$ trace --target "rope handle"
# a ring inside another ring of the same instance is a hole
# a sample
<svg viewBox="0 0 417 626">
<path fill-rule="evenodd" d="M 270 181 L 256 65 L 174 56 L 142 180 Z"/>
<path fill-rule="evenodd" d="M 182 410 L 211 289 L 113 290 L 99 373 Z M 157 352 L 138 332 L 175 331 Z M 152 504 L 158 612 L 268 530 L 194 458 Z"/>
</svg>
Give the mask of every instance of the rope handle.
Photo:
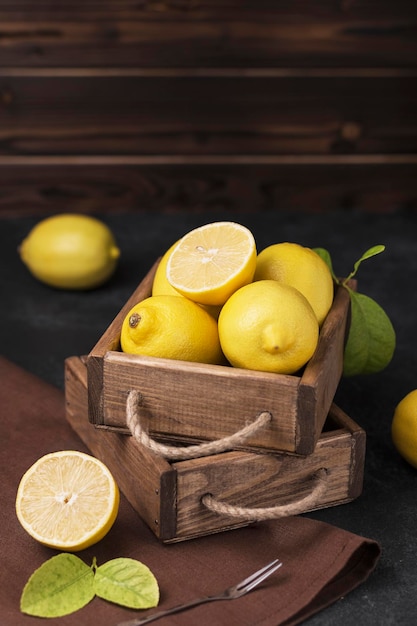
<svg viewBox="0 0 417 626">
<path fill-rule="evenodd" d="M 164 457 L 168 459 L 185 460 L 215 454 L 229 450 L 242 444 L 260 429 L 268 424 L 272 420 L 272 415 L 266 411 L 260 413 L 254 421 L 232 435 L 216 440 L 200 444 L 181 447 L 165 445 L 154 440 L 148 434 L 141 426 L 137 408 L 142 395 L 136 390 L 130 390 L 128 394 L 126 402 L 126 423 L 133 437 L 141 444 Z"/>
<path fill-rule="evenodd" d="M 244 518 L 244 520 L 253 522 L 271 519 L 277 519 L 300 514 L 316 507 L 319 503 L 327 488 L 327 479 L 328 473 L 326 469 L 322 468 L 315 473 L 312 477 L 313 481 L 313 489 L 308 495 L 298 500 L 288 504 L 265 508 L 251 508 L 229 505 L 214 498 L 212 494 L 205 494 L 202 498 L 202 502 L 205 507 L 211 511 L 221 515 L 232 517 Z"/>
</svg>

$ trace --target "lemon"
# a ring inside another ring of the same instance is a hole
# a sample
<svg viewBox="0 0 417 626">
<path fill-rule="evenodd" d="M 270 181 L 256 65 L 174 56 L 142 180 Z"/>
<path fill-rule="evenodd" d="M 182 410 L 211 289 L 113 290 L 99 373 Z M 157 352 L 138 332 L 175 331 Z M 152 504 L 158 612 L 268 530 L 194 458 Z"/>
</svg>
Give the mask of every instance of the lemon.
<svg viewBox="0 0 417 626">
<path fill-rule="evenodd" d="M 393 443 L 400 454 L 408 463 L 417 469 L 417 388 L 407 394 L 398 404 L 394 412 L 391 430 Z"/>
<path fill-rule="evenodd" d="M 120 251 L 110 230 L 103 222 L 90 216 L 74 214 L 60 214 L 44 219 L 36 225 L 22 242 L 19 248 L 20 257 L 31 273 L 39 280 L 55 288 L 78 290 L 92 289 L 102 284 L 110 278 L 116 267 L 120 255 Z"/>
<path fill-rule="evenodd" d="M 166 266 L 169 258 L 176 245 L 176 242 L 167 250 L 161 258 L 156 270 L 152 286 L 152 295 L 174 295 L 183 297 L 169 282 L 166 273 Z M 222 306 L 211 305 L 213 306 L 200 304 L 200 305 L 217 320 L 221 307 Z"/>
<path fill-rule="evenodd" d="M 194 302 L 184 297 L 172 295 L 151 296 L 134 305 L 123 320 L 120 339 L 122 351 L 133 354 L 138 354 L 156 357 L 196 362 L 217 364 L 223 361 L 216 320 L 206 311 Z"/>
<path fill-rule="evenodd" d="M 254 280 L 273 279 L 296 288 L 305 296 L 310 303 L 317 317 L 320 326 L 323 322 L 332 306 L 334 295 L 333 280 L 330 269 L 323 259 L 313 250 L 296 243 L 284 242 L 271 245 L 261 251 L 258 255 Z"/>
<path fill-rule="evenodd" d="M 46 546 L 65 551 L 79 551 L 96 543 L 107 534 L 117 517 L 119 504 L 119 489 L 111 473 L 103 463 L 94 457 L 78 451 L 69 450 L 50 453 L 40 458 L 25 472 L 18 486 L 16 501 L 16 513 L 19 521 L 30 536 Z"/>
<path fill-rule="evenodd" d="M 182 296 L 170 283 L 167 278 L 166 271 L 167 262 L 169 257 L 176 246 L 178 242 L 175 242 L 162 256 L 156 270 L 153 281 L 152 288 L 152 296 L 161 295 L 171 295 Z"/>
<path fill-rule="evenodd" d="M 230 295 L 240 287 L 252 281 L 256 265 L 256 246 L 254 238 L 250 230 L 243 226 L 234 222 L 213 222 L 197 228 L 187 233 L 178 241 L 167 260 L 166 273 L 169 283 L 184 296 L 198 303 L 209 305 L 223 305 Z"/>
<path fill-rule="evenodd" d="M 318 321 L 311 306 L 303 295 L 296 289 L 273 280 L 259 280 L 241 288 L 230 297 L 221 310 L 218 323 L 221 346 L 225 356 L 234 367 L 286 374 L 296 373 L 310 359 L 316 349 L 319 333 Z"/>
</svg>

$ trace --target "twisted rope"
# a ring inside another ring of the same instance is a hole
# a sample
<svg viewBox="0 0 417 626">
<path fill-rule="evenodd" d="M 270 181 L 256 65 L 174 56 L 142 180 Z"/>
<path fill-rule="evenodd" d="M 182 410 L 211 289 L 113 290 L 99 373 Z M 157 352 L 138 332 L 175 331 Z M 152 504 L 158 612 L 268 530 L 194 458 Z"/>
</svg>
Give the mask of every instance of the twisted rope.
<svg viewBox="0 0 417 626">
<path fill-rule="evenodd" d="M 139 403 L 140 394 L 137 390 L 133 390 L 128 393 L 126 404 L 126 423 L 133 437 L 141 444 L 164 457 L 168 459 L 184 460 L 216 454 L 228 450 L 241 445 L 254 434 L 268 423 L 273 418 L 269 412 L 261 412 L 258 416 L 255 421 L 233 434 L 224 438 L 196 445 L 191 445 L 183 447 L 170 446 L 157 442 L 150 437 L 140 424 L 137 408 Z"/>
<path fill-rule="evenodd" d="M 207 494 L 202 497 L 202 502 L 210 511 L 231 517 L 241 517 L 248 521 L 261 521 L 271 519 L 277 519 L 290 516 L 297 515 L 317 506 L 325 492 L 327 485 L 327 470 L 321 469 L 313 476 L 314 484 L 312 492 L 299 500 L 288 504 L 265 508 L 249 508 L 229 505 L 223 502 L 216 500 L 211 494 Z"/>
</svg>

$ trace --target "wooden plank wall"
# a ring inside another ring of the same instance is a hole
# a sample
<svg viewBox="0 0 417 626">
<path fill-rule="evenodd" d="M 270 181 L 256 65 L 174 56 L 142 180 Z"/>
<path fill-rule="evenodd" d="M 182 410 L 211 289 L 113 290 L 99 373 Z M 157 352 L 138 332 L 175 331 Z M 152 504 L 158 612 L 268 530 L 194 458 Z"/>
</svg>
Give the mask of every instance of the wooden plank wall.
<svg viewBox="0 0 417 626">
<path fill-rule="evenodd" d="M 384 212 L 417 211 L 417 2 L 413 0 L 282 0 L 0 0 L 0 215 L 44 213 L 62 211 L 169 211 L 225 208 L 244 211 L 307 210 L 321 212 L 335 209 Z"/>
</svg>

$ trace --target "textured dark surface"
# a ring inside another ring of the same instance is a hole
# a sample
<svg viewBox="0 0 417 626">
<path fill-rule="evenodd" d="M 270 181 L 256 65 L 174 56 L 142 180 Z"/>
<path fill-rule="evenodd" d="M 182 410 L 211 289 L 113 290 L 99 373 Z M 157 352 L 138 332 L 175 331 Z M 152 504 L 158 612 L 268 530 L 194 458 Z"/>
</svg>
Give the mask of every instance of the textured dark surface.
<svg viewBox="0 0 417 626">
<path fill-rule="evenodd" d="M 403 461 L 392 446 L 390 428 L 394 408 L 403 396 L 417 386 L 417 290 L 417 217 L 373 215 L 356 212 L 320 215 L 275 213 L 231 215 L 253 230 L 259 249 L 278 241 L 293 241 L 313 247 L 322 246 L 330 251 L 336 273 L 343 276 L 349 273 L 356 259 L 371 245 L 385 244 L 386 252 L 363 263 L 358 274 L 359 290 L 374 298 L 389 314 L 397 333 L 397 348 L 391 364 L 380 374 L 341 380 L 335 401 L 367 431 L 367 451 L 363 494 L 350 504 L 315 512 L 310 516 L 379 541 L 382 547 L 382 559 L 369 580 L 345 598 L 308 621 L 311 626 L 328 624 L 353 625 L 371 623 L 382 625 L 411 625 L 417 623 L 415 562 L 416 558 L 417 472 Z M 108 284 L 94 291 L 82 293 L 53 290 L 35 280 L 21 262 L 17 253 L 18 246 L 38 218 L 0 219 L 0 349 L 4 356 L 44 379 L 64 389 L 64 358 L 88 353 L 157 257 L 177 238 L 195 226 L 217 219 L 229 219 L 229 213 L 145 215 L 135 214 L 102 216 L 112 229 L 121 249 L 121 259 L 117 272 Z"/>
</svg>

